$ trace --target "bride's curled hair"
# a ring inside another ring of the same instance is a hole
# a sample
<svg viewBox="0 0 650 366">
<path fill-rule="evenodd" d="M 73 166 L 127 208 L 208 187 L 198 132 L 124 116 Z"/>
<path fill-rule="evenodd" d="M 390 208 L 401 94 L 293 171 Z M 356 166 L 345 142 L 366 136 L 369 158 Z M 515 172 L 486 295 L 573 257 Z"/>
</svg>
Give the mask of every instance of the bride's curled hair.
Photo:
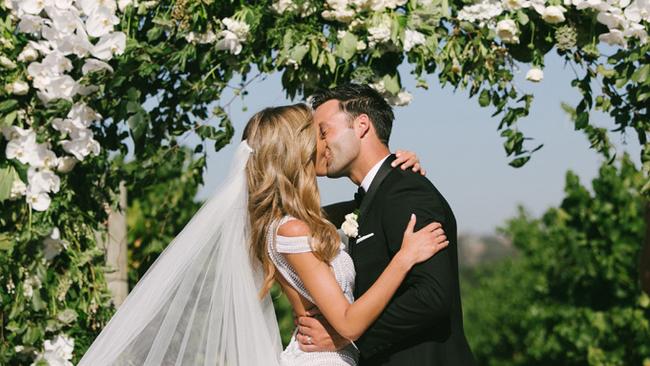
<svg viewBox="0 0 650 366">
<path fill-rule="evenodd" d="M 267 251 L 267 234 L 272 224 L 287 214 L 303 221 L 309 227 L 311 234 L 310 242 L 314 255 L 322 261 L 330 262 L 339 250 L 339 237 L 333 225 L 324 218 L 320 206 L 320 198 L 317 186 L 315 166 L 317 136 L 312 121 L 312 110 L 305 104 L 293 105 L 267 108 L 255 114 L 248 122 L 243 133 L 243 138 L 253 150 L 246 166 L 249 197 L 248 205 L 251 227 L 250 255 L 262 263 L 265 279 L 260 296 L 266 295 L 273 283 L 276 273 Z"/>
</svg>

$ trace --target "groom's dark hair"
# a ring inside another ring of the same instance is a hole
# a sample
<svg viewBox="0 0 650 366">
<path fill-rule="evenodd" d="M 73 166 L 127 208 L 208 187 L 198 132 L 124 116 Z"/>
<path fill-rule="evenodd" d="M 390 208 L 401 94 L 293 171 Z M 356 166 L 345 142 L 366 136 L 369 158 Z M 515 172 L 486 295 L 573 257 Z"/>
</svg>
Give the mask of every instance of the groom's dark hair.
<svg viewBox="0 0 650 366">
<path fill-rule="evenodd" d="M 388 146 L 394 115 L 392 108 L 381 95 L 376 90 L 365 84 L 359 84 L 349 83 L 318 92 L 311 96 L 311 103 L 313 110 L 326 102 L 332 100 L 338 100 L 340 110 L 347 113 L 350 117 L 350 121 L 358 116 L 365 113 L 369 118 L 375 129 L 378 137 L 383 144 Z"/>
</svg>

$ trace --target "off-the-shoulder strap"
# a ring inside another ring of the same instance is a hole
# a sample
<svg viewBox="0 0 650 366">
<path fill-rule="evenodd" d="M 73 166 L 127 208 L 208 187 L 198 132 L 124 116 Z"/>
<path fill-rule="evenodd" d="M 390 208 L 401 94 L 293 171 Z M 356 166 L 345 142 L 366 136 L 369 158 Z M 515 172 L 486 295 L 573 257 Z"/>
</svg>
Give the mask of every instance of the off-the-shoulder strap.
<svg viewBox="0 0 650 366">
<path fill-rule="evenodd" d="M 285 237 L 287 236 L 276 235 L 275 248 L 277 252 L 282 253 L 294 254 L 299 253 L 311 252 L 312 250 L 310 243 L 310 238 L 307 236 Z M 290 216 L 286 216 L 279 223 L 278 227 L 285 223 L 296 219 Z"/>
</svg>

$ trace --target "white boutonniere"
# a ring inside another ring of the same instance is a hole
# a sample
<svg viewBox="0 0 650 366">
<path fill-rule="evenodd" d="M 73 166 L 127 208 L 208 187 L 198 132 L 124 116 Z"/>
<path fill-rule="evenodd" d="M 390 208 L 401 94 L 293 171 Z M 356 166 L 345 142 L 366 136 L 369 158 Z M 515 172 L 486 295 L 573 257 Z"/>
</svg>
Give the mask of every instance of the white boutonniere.
<svg viewBox="0 0 650 366">
<path fill-rule="evenodd" d="M 345 220 L 341 227 L 341 229 L 345 235 L 351 238 L 356 238 L 358 235 L 358 209 L 356 211 L 345 216 Z"/>
</svg>

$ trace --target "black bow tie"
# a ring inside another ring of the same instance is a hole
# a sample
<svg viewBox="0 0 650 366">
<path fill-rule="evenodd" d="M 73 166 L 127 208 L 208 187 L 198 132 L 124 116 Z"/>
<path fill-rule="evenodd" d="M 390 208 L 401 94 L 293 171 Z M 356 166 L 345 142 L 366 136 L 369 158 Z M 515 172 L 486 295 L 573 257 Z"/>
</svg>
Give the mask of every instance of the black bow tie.
<svg viewBox="0 0 650 366">
<path fill-rule="evenodd" d="M 354 199 L 358 207 L 359 206 L 360 206 L 363 199 L 366 193 L 365 189 L 361 186 L 360 185 L 357 191 L 354 196 Z"/>
</svg>

